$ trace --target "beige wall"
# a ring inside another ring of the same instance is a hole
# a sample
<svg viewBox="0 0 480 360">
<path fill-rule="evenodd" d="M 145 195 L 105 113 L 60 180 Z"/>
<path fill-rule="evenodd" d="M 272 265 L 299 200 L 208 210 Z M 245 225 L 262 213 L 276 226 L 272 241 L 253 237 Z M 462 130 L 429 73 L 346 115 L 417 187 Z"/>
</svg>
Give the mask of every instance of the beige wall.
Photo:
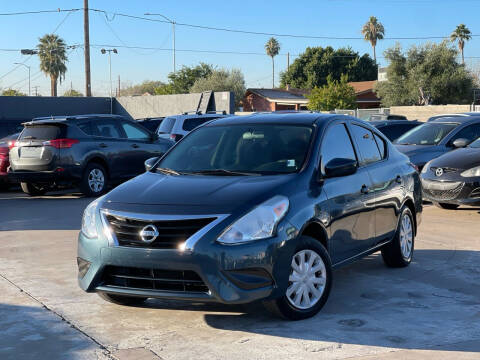
<svg viewBox="0 0 480 360">
<path fill-rule="evenodd" d="M 394 106 L 390 108 L 390 114 L 401 115 L 405 115 L 409 120 L 413 120 L 417 119 L 421 121 L 427 121 L 428 118 L 435 115 L 457 113 L 467 112 L 471 111 L 470 105 L 431 105 L 429 106 Z"/>
</svg>

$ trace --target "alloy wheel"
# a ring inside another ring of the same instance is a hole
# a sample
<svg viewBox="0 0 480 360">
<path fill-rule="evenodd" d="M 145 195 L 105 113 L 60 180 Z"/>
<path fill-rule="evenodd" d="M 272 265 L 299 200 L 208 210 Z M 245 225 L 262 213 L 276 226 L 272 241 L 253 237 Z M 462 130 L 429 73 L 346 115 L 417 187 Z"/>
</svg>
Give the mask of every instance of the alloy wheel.
<svg viewBox="0 0 480 360">
<path fill-rule="evenodd" d="M 93 192 L 97 193 L 102 191 L 105 184 L 105 177 L 103 173 L 100 169 L 96 168 L 95 168 L 90 171 L 90 172 L 88 176 L 88 184 L 90 188 Z"/>
<path fill-rule="evenodd" d="M 322 296 L 326 286 L 327 274 L 325 265 L 321 257 L 314 250 L 301 250 L 293 256 L 291 264 L 291 272 L 289 278 L 289 285 L 286 292 L 287 298 L 291 305 L 301 310 L 310 309 L 319 301 Z"/>
<path fill-rule="evenodd" d="M 405 259 L 410 259 L 412 253 L 413 237 L 413 230 L 411 218 L 408 214 L 403 214 L 401 221 L 400 230 L 400 244 L 402 255 Z"/>
</svg>

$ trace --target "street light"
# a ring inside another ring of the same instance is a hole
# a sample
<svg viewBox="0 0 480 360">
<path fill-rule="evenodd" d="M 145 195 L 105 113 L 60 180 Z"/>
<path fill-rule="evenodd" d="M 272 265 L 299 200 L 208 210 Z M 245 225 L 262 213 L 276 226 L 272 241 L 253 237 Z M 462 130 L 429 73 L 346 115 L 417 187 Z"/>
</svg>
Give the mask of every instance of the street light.
<svg viewBox="0 0 480 360">
<path fill-rule="evenodd" d="M 22 63 L 15 62 L 14 64 L 16 65 L 20 65 L 26 67 L 28 70 L 29 87 L 29 90 L 28 95 L 31 96 L 31 80 L 30 73 L 31 75 L 30 66 L 26 65 Z"/>
<path fill-rule="evenodd" d="M 111 107 L 111 113 L 113 113 L 113 99 L 112 80 L 111 61 L 111 53 L 118 54 L 118 52 L 116 48 L 110 49 L 106 49 L 102 48 L 101 51 L 102 54 L 106 54 L 108 51 L 109 59 L 109 66 L 110 84 L 110 89 Z"/>
<path fill-rule="evenodd" d="M 174 74 L 176 72 L 176 68 L 175 53 L 176 53 L 175 46 L 175 26 L 176 22 L 174 21 L 162 14 L 156 13 L 146 13 L 143 15 L 150 16 L 159 16 L 163 18 L 167 21 L 172 24 L 173 40 L 173 70 Z"/>
</svg>

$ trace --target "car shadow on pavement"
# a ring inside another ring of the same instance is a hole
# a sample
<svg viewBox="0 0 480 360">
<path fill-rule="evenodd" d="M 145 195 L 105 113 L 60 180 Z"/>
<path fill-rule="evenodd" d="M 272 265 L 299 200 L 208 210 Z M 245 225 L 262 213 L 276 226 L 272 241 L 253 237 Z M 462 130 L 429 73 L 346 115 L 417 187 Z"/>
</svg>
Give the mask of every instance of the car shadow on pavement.
<svg viewBox="0 0 480 360">
<path fill-rule="evenodd" d="M 0 359 L 5 360 L 30 359 L 65 359 L 88 358 L 96 358 L 97 345 L 90 339 L 71 327 L 69 324 L 63 321 L 56 315 L 48 311 L 41 307 L 27 306 L 20 306 L 0 303 Z"/>
<path fill-rule="evenodd" d="M 238 314 L 226 313 L 209 313 L 204 315 L 205 322 L 213 328 L 234 331 L 305 340 L 409 349 L 429 349 L 436 346 L 441 346 L 443 350 L 468 351 L 480 351 L 480 291 L 478 286 L 480 255 L 479 251 L 435 250 L 416 250 L 415 260 L 410 267 L 402 269 L 391 269 L 384 267 L 380 255 L 373 255 L 352 265 L 334 272 L 334 285 L 327 304 L 318 315 L 310 319 L 294 322 L 276 319 L 261 308 L 251 307 L 246 312 Z M 479 340 L 472 342 L 460 344 L 467 340 Z"/>
</svg>

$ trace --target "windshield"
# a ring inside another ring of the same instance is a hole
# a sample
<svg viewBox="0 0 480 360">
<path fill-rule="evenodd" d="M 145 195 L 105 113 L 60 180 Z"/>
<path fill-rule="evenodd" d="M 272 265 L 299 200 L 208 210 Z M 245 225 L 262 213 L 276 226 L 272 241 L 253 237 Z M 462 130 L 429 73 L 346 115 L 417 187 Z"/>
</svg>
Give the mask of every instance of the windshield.
<svg viewBox="0 0 480 360">
<path fill-rule="evenodd" d="M 406 145 L 436 145 L 448 134 L 455 128 L 459 125 L 456 123 L 425 123 L 409 131 L 395 141 L 395 144 Z"/>
<path fill-rule="evenodd" d="M 474 148 L 480 148 L 480 138 L 479 138 L 473 142 L 469 145 L 469 147 Z"/>
<path fill-rule="evenodd" d="M 306 158 L 312 134 L 312 128 L 307 126 L 287 125 L 242 124 L 240 125 L 218 126 L 208 126 L 200 128 L 192 133 L 179 143 L 162 159 L 157 168 L 157 172 L 173 171 L 181 174 L 188 173 L 223 176 L 234 175 L 275 174 L 283 174 L 296 172 L 300 170 Z"/>
</svg>

